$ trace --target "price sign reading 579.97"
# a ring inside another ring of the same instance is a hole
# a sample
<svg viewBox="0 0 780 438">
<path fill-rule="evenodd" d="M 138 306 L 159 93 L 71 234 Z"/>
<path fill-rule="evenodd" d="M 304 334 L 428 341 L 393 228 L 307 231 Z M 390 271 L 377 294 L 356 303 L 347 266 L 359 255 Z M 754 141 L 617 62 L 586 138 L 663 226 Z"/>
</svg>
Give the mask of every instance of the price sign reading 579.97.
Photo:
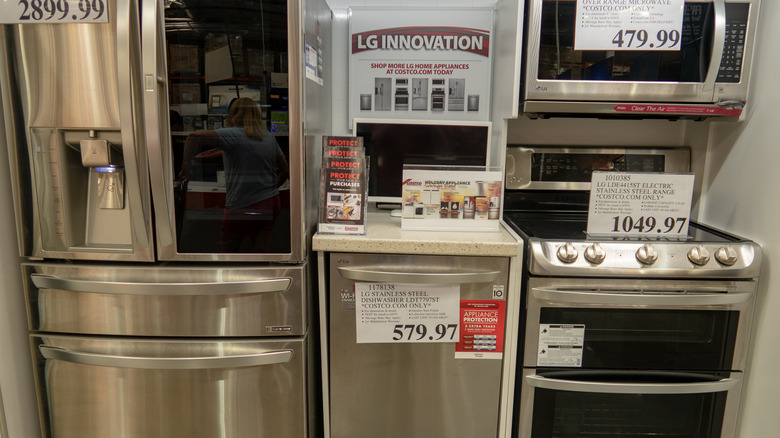
<svg viewBox="0 0 780 438">
<path fill-rule="evenodd" d="M 684 7 L 684 0 L 577 0 L 575 50 L 607 50 L 611 51 L 628 50 L 650 51 L 655 50 L 680 50 Z"/>
<path fill-rule="evenodd" d="M 0 24 L 45 24 L 68 23 L 108 23 L 108 0 L 2 0 L 0 4 Z"/>
<path fill-rule="evenodd" d="M 459 341 L 460 284 L 442 284 L 368 283 L 355 283 L 355 308 L 357 343 L 454 343 Z"/>
</svg>

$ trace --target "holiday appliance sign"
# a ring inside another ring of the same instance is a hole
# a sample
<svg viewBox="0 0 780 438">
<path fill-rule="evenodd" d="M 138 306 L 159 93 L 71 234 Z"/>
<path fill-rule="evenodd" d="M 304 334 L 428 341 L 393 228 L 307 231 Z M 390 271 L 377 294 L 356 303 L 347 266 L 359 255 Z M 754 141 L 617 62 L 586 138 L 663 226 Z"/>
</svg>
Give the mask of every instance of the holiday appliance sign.
<svg viewBox="0 0 780 438">
<path fill-rule="evenodd" d="M 412 14 L 409 10 L 366 8 L 352 8 L 350 12 L 350 50 L 349 127 L 354 117 L 391 119 L 468 120 L 488 120 L 492 37 L 493 9 L 415 9 Z"/>
</svg>

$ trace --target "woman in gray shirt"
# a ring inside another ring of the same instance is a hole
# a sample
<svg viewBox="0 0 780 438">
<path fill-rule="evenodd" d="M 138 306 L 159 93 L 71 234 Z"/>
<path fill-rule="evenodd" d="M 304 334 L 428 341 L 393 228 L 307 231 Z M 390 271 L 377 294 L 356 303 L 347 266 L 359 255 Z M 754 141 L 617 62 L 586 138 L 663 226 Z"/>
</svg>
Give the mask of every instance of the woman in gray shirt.
<svg viewBox="0 0 780 438">
<path fill-rule="evenodd" d="M 289 177 L 289 165 L 275 138 L 264 127 L 261 113 L 255 102 L 248 98 L 239 98 L 232 103 L 229 109 L 225 128 L 214 130 L 197 131 L 189 135 L 185 143 L 181 176 L 189 175 L 190 163 L 196 152 L 204 147 L 212 147 L 222 152 L 225 175 L 226 199 L 222 225 L 221 247 L 224 252 L 267 252 L 270 234 L 282 207 L 278 188 Z"/>
</svg>

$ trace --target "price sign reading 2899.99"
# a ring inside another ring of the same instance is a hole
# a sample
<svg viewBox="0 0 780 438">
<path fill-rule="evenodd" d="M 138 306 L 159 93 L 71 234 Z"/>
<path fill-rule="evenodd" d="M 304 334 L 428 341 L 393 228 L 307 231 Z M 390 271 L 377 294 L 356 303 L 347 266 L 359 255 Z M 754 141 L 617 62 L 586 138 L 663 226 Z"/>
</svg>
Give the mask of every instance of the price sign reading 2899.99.
<svg viewBox="0 0 780 438">
<path fill-rule="evenodd" d="M 575 50 L 607 50 L 611 51 L 630 50 L 652 51 L 657 50 L 680 50 L 681 44 L 684 0 L 577 0 Z"/>
<path fill-rule="evenodd" d="M 44 24 L 67 23 L 108 23 L 108 0 L 1 0 L 0 5 L 0 24 Z"/>
</svg>

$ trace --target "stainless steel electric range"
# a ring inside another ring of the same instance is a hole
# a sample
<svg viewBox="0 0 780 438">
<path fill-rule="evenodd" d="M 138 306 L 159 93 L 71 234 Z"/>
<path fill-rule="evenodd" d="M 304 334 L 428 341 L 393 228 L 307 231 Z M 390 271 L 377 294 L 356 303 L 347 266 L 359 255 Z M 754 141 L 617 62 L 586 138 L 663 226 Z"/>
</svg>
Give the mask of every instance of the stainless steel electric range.
<svg viewBox="0 0 780 438">
<path fill-rule="evenodd" d="M 514 147 L 508 149 L 504 221 L 522 237 L 525 247 L 523 328 L 522 367 L 518 367 L 514 435 L 520 438 L 645 437 L 725 438 L 734 436 L 761 258 L 760 246 L 751 241 L 693 222 L 686 237 L 675 239 L 659 237 L 594 237 L 586 234 L 590 174 L 595 170 L 643 172 L 687 172 L 690 153 L 688 149 Z"/>
</svg>

